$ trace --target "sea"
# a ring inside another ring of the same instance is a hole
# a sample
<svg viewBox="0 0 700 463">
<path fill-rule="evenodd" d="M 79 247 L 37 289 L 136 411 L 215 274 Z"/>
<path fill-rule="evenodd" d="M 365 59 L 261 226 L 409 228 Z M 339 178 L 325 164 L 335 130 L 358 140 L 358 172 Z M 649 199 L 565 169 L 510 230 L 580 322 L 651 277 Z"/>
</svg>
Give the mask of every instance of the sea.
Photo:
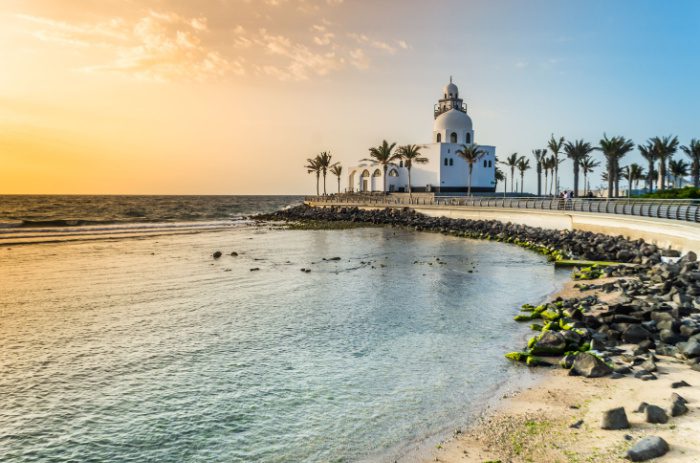
<svg viewBox="0 0 700 463">
<path fill-rule="evenodd" d="M 535 380 L 527 369 L 507 362 L 502 354 L 521 346 L 529 328 L 511 320 L 520 304 L 541 302 L 568 278 L 537 254 L 510 245 L 393 228 L 371 227 L 336 230 L 300 230 L 248 220 L 249 215 L 300 204 L 299 196 L 0 196 L 0 460 L 15 462 L 425 462 L 440 440 L 473 424 L 476 416 L 507 390 Z"/>
</svg>

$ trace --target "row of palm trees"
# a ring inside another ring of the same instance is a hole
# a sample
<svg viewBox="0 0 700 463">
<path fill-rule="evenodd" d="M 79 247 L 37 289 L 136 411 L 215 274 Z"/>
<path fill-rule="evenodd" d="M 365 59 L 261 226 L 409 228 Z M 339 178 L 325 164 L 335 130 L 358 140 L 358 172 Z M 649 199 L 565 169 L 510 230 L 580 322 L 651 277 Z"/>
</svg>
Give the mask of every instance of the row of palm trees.
<svg viewBox="0 0 700 463">
<path fill-rule="evenodd" d="M 607 182 L 608 197 L 619 196 L 619 186 L 621 178 L 629 181 L 629 190 L 640 181 L 646 179 L 647 188 L 651 191 L 654 185 L 654 179 L 657 178 L 657 189 L 665 190 L 667 177 L 671 176 L 673 188 L 679 186 L 683 178 L 691 174 L 695 188 L 700 187 L 700 140 L 694 139 L 686 146 L 680 146 L 676 136 L 656 137 L 651 138 L 643 145 L 638 145 L 637 149 L 648 163 L 648 169 L 645 176 L 642 167 L 634 163 L 620 168 L 620 160 L 635 148 L 634 142 L 622 136 L 609 137 L 605 134 L 596 147 L 583 140 L 566 141 L 562 136 L 558 138 L 552 135 L 545 149 L 531 150 L 536 163 L 537 181 L 537 193 L 539 197 L 543 194 L 541 177 L 543 172 L 545 177 L 544 195 L 556 194 L 559 165 L 565 161 L 561 154 L 573 162 L 573 194 L 578 197 L 580 173 L 584 178 L 584 191 L 590 191 L 587 178 L 600 163 L 591 154 L 599 150 L 605 158 L 606 170 L 602 179 Z M 511 191 L 514 191 L 513 183 L 516 169 L 520 172 L 520 194 L 524 189 L 523 183 L 525 171 L 530 168 L 529 161 L 526 157 L 513 153 L 500 163 L 511 169 Z M 672 158 L 679 149 L 691 159 L 690 165 L 682 159 L 678 160 Z M 504 179 L 503 172 L 497 167 L 496 177 L 497 181 Z M 548 178 L 551 173 L 551 186 Z"/>
<path fill-rule="evenodd" d="M 543 195 L 542 174 L 544 174 L 544 195 L 558 194 L 557 182 L 560 163 L 565 161 L 561 154 L 573 162 L 573 194 L 578 197 L 580 173 L 584 178 L 584 192 L 590 191 L 588 177 L 601 163 L 592 156 L 593 151 L 601 151 L 607 165 L 602 179 L 608 183 L 608 197 L 619 196 L 619 185 L 622 178 L 628 181 L 630 190 L 645 178 L 647 187 L 651 191 L 657 178 L 657 189 L 666 189 L 667 167 L 674 187 L 679 186 L 681 179 L 691 174 L 695 188 L 700 187 L 700 140 L 694 139 L 686 146 L 680 146 L 676 136 L 652 137 L 643 145 L 636 146 L 648 165 L 647 173 L 636 162 L 620 168 L 620 160 L 635 148 L 634 142 L 622 136 L 609 137 L 605 134 L 596 147 L 583 140 L 566 141 L 563 137 L 551 136 L 546 148 L 532 150 L 537 174 L 537 196 Z M 391 143 L 384 140 L 381 145 L 369 148 L 369 158 L 361 159 L 382 166 L 385 193 L 388 168 L 391 164 L 402 161 L 408 172 L 408 192 L 412 196 L 411 170 L 414 164 L 426 164 L 429 158 L 423 157 L 420 145 L 405 145 L 397 147 L 395 142 Z M 312 158 L 308 158 L 305 167 L 308 173 L 314 173 L 316 177 L 316 193 L 320 194 L 319 179 L 323 175 L 323 194 L 326 194 L 326 177 L 329 172 L 337 177 L 339 194 L 343 167 L 338 163 L 332 163 L 332 155 L 327 150 Z M 524 193 L 524 175 L 531 167 L 529 158 L 513 153 L 500 163 L 509 168 L 511 176 L 511 193 L 514 189 L 515 170 L 520 172 L 520 193 Z M 471 194 L 472 175 L 473 167 L 486 153 L 477 144 L 463 145 L 456 153 L 468 163 L 468 194 Z M 672 158 L 679 149 L 691 159 L 691 164 Z M 505 174 L 496 166 L 496 182 L 505 180 Z"/>
<path fill-rule="evenodd" d="M 308 158 L 304 167 L 307 169 L 307 173 L 314 173 L 316 177 L 316 193 L 318 197 L 320 195 L 319 184 L 320 176 L 323 175 L 323 194 L 326 195 L 326 177 L 329 172 L 337 177 L 338 185 L 338 192 L 340 192 L 340 185 L 343 168 L 340 163 L 331 163 L 332 157 L 331 152 L 325 151 L 312 158 Z"/>
</svg>

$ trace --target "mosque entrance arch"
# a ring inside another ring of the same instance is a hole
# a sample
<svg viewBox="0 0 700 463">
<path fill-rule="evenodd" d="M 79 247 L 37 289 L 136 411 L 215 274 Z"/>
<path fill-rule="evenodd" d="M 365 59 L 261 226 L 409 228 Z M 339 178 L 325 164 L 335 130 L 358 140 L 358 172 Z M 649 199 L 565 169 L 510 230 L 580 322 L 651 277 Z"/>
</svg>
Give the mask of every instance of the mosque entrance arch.
<svg viewBox="0 0 700 463">
<path fill-rule="evenodd" d="M 382 173 L 380 169 L 376 169 L 372 174 L 371 185 L 371 191 L 381 191 L 380 187 L 382 175 Z"/>
<path fill-rule="evenodd" d="M 360 190 L 361 192 L 365 192 L 370 191 L 370 175 L 369 171 L 365 169 L 362 173 L 360 179 Z"/>
</svg>

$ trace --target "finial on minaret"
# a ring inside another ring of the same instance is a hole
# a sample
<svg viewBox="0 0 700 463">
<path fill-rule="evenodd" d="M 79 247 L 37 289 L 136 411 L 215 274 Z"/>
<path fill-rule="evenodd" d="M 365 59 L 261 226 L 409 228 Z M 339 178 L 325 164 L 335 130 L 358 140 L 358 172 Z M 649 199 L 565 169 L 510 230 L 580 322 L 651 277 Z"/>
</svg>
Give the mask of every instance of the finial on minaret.
<svg viewBox="0 0 700 463">
<path fill-rule="evenodd" d="M 452 76 L 450 76 L 450 83 L 452 83 Z"/>
</svg>

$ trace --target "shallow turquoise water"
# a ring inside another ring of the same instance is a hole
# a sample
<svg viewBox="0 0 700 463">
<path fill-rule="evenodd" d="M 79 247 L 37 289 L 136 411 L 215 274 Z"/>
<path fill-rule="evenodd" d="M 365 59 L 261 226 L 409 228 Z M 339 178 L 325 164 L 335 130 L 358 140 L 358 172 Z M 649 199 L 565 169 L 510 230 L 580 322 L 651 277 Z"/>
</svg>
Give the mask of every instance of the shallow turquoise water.
<svg viewBox="0 0 700 463">
<path fill-rule="evenodd" d="M 397 458 L 414 442 L 468 423 L 471 412 L 479 409 L 499 385 L 517 372 L 501 355 L 520 343 L 526 328 L 511 321 L 517 305 L 542 299 L 566 279 L 537 255 L 509 245 L 379 228 L 332 231 L 286 231 L 244 228 L 237 230 L 138 239 L 14 247 L 0 250 L 0 435 L 4 461 L 237 462 L 334 462 Z M 219 248 L 225 256 L 215 262 L 209 255 Z M 300 267 L 312 268 L 312 273 L 300 273 Z M 340 261 L 321 260 L 338 256 Z"/>
</svg>

